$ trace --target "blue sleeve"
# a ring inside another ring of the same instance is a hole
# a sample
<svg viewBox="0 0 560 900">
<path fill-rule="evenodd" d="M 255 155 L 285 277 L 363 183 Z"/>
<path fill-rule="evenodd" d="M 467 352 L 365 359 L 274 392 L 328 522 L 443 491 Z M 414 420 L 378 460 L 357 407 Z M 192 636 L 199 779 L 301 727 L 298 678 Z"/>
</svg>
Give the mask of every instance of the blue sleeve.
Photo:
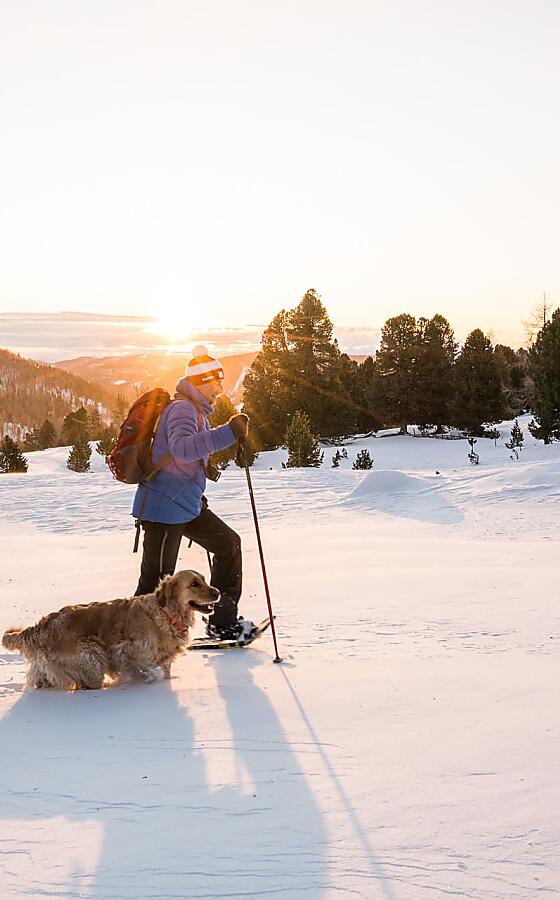
<svg viewBox="0 0 560 900">
<path fill-rule="evenodd" d="M 189 402 L 175 402 L 169 413 L 167 421 L 167 437 L 169 450 L 173 457 L 179 461 L 192 462 L 203 459 L 215 452 L 225 449 L 235 443 L 236 439 L 230 426 L 226 424 L 208 430 L 198 431 L 197 424 L 197 413 L 195 407 Z"/>
</svg>

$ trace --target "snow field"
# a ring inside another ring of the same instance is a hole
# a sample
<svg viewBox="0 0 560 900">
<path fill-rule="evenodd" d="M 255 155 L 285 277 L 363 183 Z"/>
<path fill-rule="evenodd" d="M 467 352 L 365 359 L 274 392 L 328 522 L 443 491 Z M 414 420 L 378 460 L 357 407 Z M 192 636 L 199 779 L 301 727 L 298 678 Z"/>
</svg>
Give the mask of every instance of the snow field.
<svg viewBox="0 0 560 900">
<path fill-rule="evenodd" d="M 0 896 L 8 898 L 181 898 L 278 897 L 329 900 L 343 896 L 405 900 L 436 897 L 525 898 L 560 895 L 558 791 L 560 734 L 558 665 L 560 572 L 557 536 L 560 448 L 527 443 L 516 462 L 502 446 L 480 441 L 481 466 L 468 465 L 466 442 L 389 437 L 349 444 L 349 462 L 339 470 L 281 470 L 282 451 L 260 456 L 252 473 L 284 665 L 275 667 L 269 633 L 250 650 L 182 656 L 170 684 L 114 686 L 92 693 L 25 692 L 25 665 L 16 654 L 0 652 Z M 91 474 L 81 476 L 64 469 L 66 450 L 29 454 L 30 473 L 0 479 L 3 508 L 0 631 L 66 604 L 133 593 L 139 561 L 132 553 L 131 490 L 112 483 L 99 457 Z M 243 471 L 231 467 L 209 491 L 211 506 L 242 533 L 245 557 L 244 614 L 257 619 L 266 611 Z M 183 543 L 179 567 L 207 570 L 204 552 Z M 371 473 L 351 471 L 352 458 L 365 445 L 376 458 Z"/>
</svg>

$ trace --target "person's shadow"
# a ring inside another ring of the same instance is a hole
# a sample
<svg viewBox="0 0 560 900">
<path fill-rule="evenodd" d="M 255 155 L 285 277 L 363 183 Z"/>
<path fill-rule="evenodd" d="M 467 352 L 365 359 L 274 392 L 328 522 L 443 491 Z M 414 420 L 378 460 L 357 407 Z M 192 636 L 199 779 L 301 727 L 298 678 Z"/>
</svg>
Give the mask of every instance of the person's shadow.
<svg viewBox="0 0 560 900">
<path fill-rule="evenodd" d="M 328 882 L 328 838 L 325 824 L 307 778 L 267 696 L 251 679 L 251 666 L 270 663 L 270 657 L 245 651 L 207 657 L 215 672 L 232 731 L 219 737 L 207 738 L 204 725 L 205 708 L 217 702 L 214 685 L 203 694 L 173 689 L 173 683 L 117 686 L 101 691 L 65 693 L 52 691 L 24 692 L 0 722 L 1 791 L 3 830 L 13 838 L 0 859 L 0 893 L 3 899 L 20 896 L 23 881 L 27 894 L 111 900 L 162 898 L 216 898 L 254 893 L 321 900 Z M 209 788 L 206 759 L 219 744 L 211 765 L 237 760 L 235 776 L 218 777 L 219 787 Z"/>
<path fill-rule="evenodd" d="M 292 745 L 266 692 L 255 683 L 251 674 L 262 665 L 272 666 L 271 657 L 251 649 L 240 652 L 227 651 L 210 657 L 210 663 L 215 669 L 220 693 L 224 701 L 235 751 L 238 782 L 250 780 L 254 797 L 256 822 L 248 819 L 238 821 L 237 842 L 245 867 L 252 872 L 251 889 L 256 895 L 267 897 L 277 892 L 287 897 L 317 900 L 324 897 L 329 886 L 329 837 L 322 812 L 314 795 L 309 778 L 309 771 L 316 771 L 316 752 L 305 741 Z M 242 883 L 236 879 L 232 886 L 232 897 L 242 893 Z M 310 757 L 311 763 L 306 772 L 298 757 Z M 283 685 L 279 671 L 276 686 Z"/>
</svg>

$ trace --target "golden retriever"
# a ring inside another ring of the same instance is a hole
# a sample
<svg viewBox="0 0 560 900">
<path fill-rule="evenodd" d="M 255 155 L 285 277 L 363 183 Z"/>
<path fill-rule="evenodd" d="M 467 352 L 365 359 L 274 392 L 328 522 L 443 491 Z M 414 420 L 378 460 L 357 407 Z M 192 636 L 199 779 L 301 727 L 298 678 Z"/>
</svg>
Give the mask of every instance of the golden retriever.
<svg viewBox="0 0 560 900">
<path fill-rule="evenodd" d="M 189 630 L 194 623 L 194 611 L 210 612 L 220 595 L 217 589 L 208 585 L 202 575 L 192 570 L 186 570 L 173 575 L 165 576 L 153 593 L 142 596 L 88 604 L 67 606 L 42 618 L 37 624 L 24 629 L 9 629 L 3 636 L 2 643 L 7 649 L 18 651 L 31 663 L 26 682 L 30 688 L 100 689 L 106 675 L 115 678 L 121 675 L 152 681 L 170 677 L 171 664 L 188 644 Z"/>
</svg>

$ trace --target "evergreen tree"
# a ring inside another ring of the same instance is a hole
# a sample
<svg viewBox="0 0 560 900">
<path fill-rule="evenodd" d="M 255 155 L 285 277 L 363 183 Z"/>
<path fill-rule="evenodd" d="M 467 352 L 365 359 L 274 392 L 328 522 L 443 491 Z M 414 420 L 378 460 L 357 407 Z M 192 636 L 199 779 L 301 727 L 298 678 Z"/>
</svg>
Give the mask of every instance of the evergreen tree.
<svg viewBox="0 0 560 900">
<path fill-rule="evenodd" d="M 86 472 L 90 470 L 90 466 L 91 448 L 85 435 L 78 435 L 75 440 L 71 448 L 67 461 L 67 468 L 80 473 Z"/>
<path fill-rule="evenodd" d="M 119 393 L 116 396 L 111 412 L 111 424 L 118 430 L 121 426 L 127 415 L 131 405 L 127 399 L 123 394 Z"/>
<path fill-rule="evenodd" d="M 506 448 L 512 450 L 518 459 L 518 451 L 521 450 L 524 440 L 524 434 L 518 423 L 518 419 L 516 418 L 510 433 L 510 441 L 505 443 Z"/>
<path fill-rule="evenodd" d="M 96 440 L 100 438 L 104 429 L 100 414 L 97 405 L 89 409 L 87 417 L 87 425 L 88 435 L 90 440 Z"/>
<path fill-rule="evenodd" d="M 34 428 L 30 431 L 26 432 L 24 437 L 23 448 L 25 452 L 31 452 L 39 450 L 39 432 L 37 428 Z"/>
<path fill-rule="evenodd" d="M 62 447 L 73 444 L 80 440 L 87 440 L 88 436 L 88 414 L 86 409 L 82 406 L 77 410 L 70 413 L 64 418 L 61 433 Z"/>
<path fill-rule="evenodd" d="M 54 425 L 49 419 L 45 419 L 40 427 L 38 434 L 38 439 L 39 449 L 42 450 L 50 448 L 55 446 L 56 436 L 56 431 Z"/>
<path fill-rule="evenodd" d="M 244 410 L 251 418 L 253 436 L 259 447 L 270 449 L 279 445 L 293 416 L 298 409 L 307 414 L 313 432 L 324 437 L 331 437 L 346 433 L 352 428 L 356 417 L 356 411 L 349 387 L 353 365 L 347 356 L 343 361 L 338 346 L 333 336 L 333 326 L 319 297 L 314 290 L 308 290 L 295 309 L 278 313 L 263 334 L 262 347 L 244 381 Z"/>
<path fill-rule="evenodd" d="M 16 442 L 10 436 L 5 436 L 0 443 L 0 473 L 23 473 L 27 472 L 28 466 L 27 461 L 21 452 Z"/>
<path fill-rule="evenodd" d="M 549 321 L 541 329 L 529 353 L 529 372 L 533 382 L 535 394 L 532 409 L 535 419 L 528 425 L 532 435 L 547 444 L 560 439 L 560 309 L 556 309 Z"/>
<path fill-rule="evenodd" d="M 495 358 L 498 364 L 504 398 L 504 417 L 514 417 L 523 413 L 526 408 L 529 395 L 528 372 L 528 351 L 522 348 L 516 351 L 507 345 L 497 344 L 494 349 Z"/>
<path fill-rule="evenodd" d="M 24 441 L 24 451 L 30 451 L 43 450 L 54 446 L 55 442 L 56 434 L 53 424 L 50 420 L 45 419 L 39 428 L 34 428 L 30 431 L 26 433 Z"/>
<path fill-rule="evenodd" d="M 453 424 L 475 435 L 483 435 L 483 423 L 499 422 L 503 417 L 504 408 L 503 395 L 498 364 L 495 358 L 491 342 L 480 329 L 475 329 L 468 336 L 454 366 L 453 381 L 454 390 L 451 407 Z"/>
<path fill-rule="evenodd" d="M 452 373 L 457 347 L 452 329 L 449 323 L 443 316 L 436 314 L 431 319 L 421 318 L 417 321 L 416 336 L 417 346 L 414 367 L 415 377 L 413 395 L 414 420 L 419 426 L 436 425 L 436 433 L 442 433 L 444 428 L 450 421 L 450 406 L 452 398 Z"/>
<path fill-rule="evenodd" d="M 373 468 L 373 460 L 368 450 L 364 448 L 357 455 L 356 459 L 351 467 L 355 470 L 369 470 Z"/>
<path fill-rule="evenodd" d="M 331 462 L 331 467 L 334 468 L 338 468 L 340 464 L 340 461 L 342 457 L 340 451 L 337 449 L 335 453 L 333 454 Z"/>
<path fill-rule="evenodd" d="M 408 434 L 407 425 L 415 419 L 416 364 L 418 349 L 416 320 L 412 315 L 402 314 L 386 321 L 382 329 L 381 343 L 375 359 L 377 408 L 384 422 L 400 426 L 401 434 Z"/>
<path fill-rule="evenodd" d="M 111 425 L 103 429 L 95 448 L 97 453 L 106 458 L 106 457 L 110 455 L 115 446 L 117 439 L 117 433 L 115 427 Z"/>
<path fill-rule="evenodd" d="M 311 431 L 309 417 L 304 411 L 297 410 L 286 430 L 284 438 L 284 444 L 289 454 L 285 467 L 317 467 L 322 464 L 324 455 L 319 446 L 317 439 Z"/>
<path fill-rule="evenodd" d="M 217 427 L 228 422 L 231 417 L 236 415 L 237 411 L 228 395 L 224 393 L 218 397 L 216 404 L 212 413 L 209 415 L 208 420 L 212 427 Z M 212 463 L 222 470 L 226 469 L 231 461 L 236 458 L 237 448 L 237 443 L 230 447 L 211 455 L 210 460 Z"/>
<path fill-rule="evenodd" d="M 357 365 L 357 371 L 353 386 L 352 396 L 356 406 L 356 429 L 359 434 L 378 430 L 382 426 L 383 422 L 380 416 L 377 394 L 376 367 L 372 357 L 368 356 L 361 364 Z"/>
</svg>

